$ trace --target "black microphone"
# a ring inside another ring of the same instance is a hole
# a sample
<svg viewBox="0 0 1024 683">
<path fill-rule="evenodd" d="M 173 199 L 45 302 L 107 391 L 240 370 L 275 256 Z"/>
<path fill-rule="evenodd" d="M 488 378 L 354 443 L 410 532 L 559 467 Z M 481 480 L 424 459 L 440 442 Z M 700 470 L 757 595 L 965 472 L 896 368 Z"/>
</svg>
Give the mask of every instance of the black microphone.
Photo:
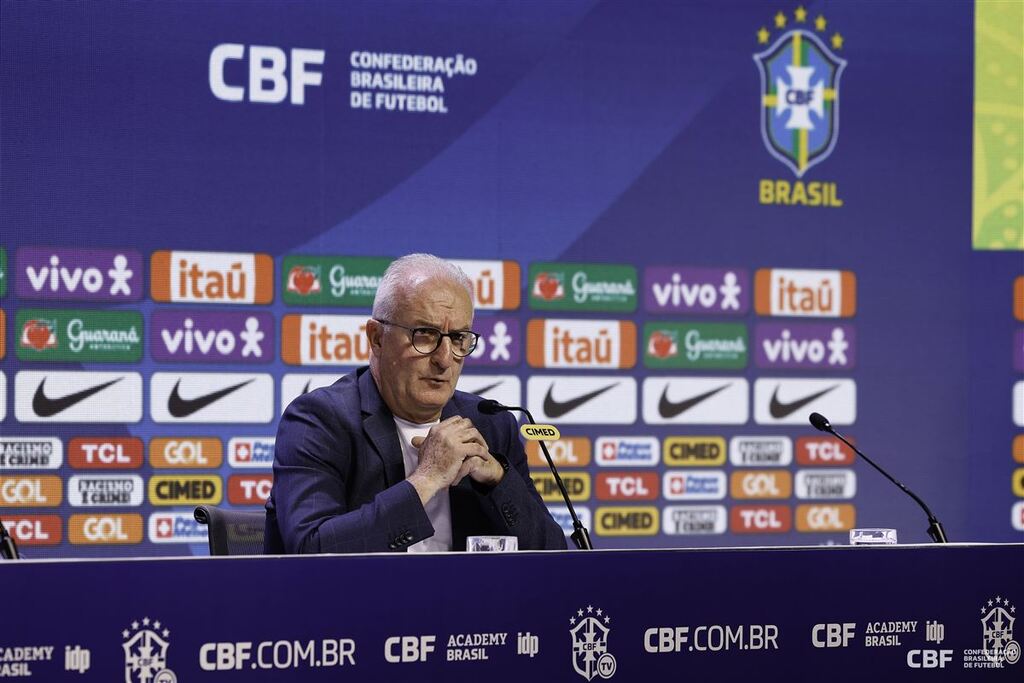
<svg viewBox="0 0 1024 683">
<path fill-rule="evenodd" d="M 8 532 L 1 520 L 0 522 L 0 556 L 4 559 L 13 560 L 20 559 L 14 539 Z"/>
<path fill-rule="evenodd" d="M 579 519 L 544 441 L 540 439 L 539 444 L 564 500 L 571 517 L 574 529 L 570 537 L 578 548 L 582 550 L 592 550 L 593 548 L 588 531 Z M 526 408 L 515 406 L 506 406 L 492 399 L 483 399 L 476 405 L 480 413 L 488 415 L 494 415 L 504 411 L 515 411 L 522 412 L 531 424 L 537 424 L 532 415 Z"/>
<path fill-rule="evenodd" d="M 850 447 L 863 459 L 890 481 L 913 499 L 924 511 L 928 517 L 929 525 L 926 533 L 937 543 L 948 543 L 944 528 L 922 499 L 912 492 L 902 483 L 898 481 L 868 457 L 834 429 L 827 418 L 819 413 L 815 412 L 810 414 L 809 421 L 817 430 L 832 434 Z"/>
</svg>

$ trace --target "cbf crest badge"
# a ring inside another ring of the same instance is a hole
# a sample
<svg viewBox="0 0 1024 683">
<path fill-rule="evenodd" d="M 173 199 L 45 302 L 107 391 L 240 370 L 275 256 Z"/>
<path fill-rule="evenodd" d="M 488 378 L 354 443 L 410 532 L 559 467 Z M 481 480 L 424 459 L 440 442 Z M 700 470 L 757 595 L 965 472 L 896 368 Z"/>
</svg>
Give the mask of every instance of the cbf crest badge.
<svg viewBox="0 0 1024 683">
<path fill-rule="evenodd" d="M 810 27 L 823 34 L 829 25 L 822 14 L 811 20 L 804 8 L 800 7 L 794 12 L 791 25 L 789 17 L 780 11 L 774 18 L 774 28 L 785 30 L 765 51 L 753 55 L 761 76 L 761 132 L 765 146 L 772 155 L 789 167 L 799 179 L 809 169 L 829 156 L 836 144 L 839 128 L 839 93 L 840 77 L 847 62 L 836 55 Z M 759 43 L 767 45 L 772 34 L 763 26 L 757 33 Z M 832 47 L 838 50 L 843 46 L 843 37 L 836 31 L 830 39 Z"/>
<path fill-rule="evenodd" d="M 141 621 L 133 621 L 130 629 L 122 630 L 123 646 L 125 658 L 125 683 L 176 683 L 176 675 L 167 666 L 167 655 L 170 631 L 162 625 L 160 621 L 152 621 L 147 617 Z"/>
<path fill-rule="evenodd" d="M 990 599 L 981 609 L 981 622 L 983 641 L 983 653 L 988 660 L 996 664 L 1006 663 L 1013 664 L 1020 660 L 1021 652 L 1020 646 L 1013 638 L 1013 630 L 1015 619 L 1015 606 L 1011 605 L 1009 599 L 997 596 L 994 601 Z"/>
<path fill-rule="evenodd" d="M 608 650 L 608 638 L 611 630 L 610 625 L 611 618 L 601 609 L 589 605 L 585 608 L 580 608 L 570 619 L 570 634 L 572 638 L 572 660 L 574 670 L 589 682 L 597 676 L 607 679 L 612 677 L 616 670 L 616 659 Z"/>
</svg>

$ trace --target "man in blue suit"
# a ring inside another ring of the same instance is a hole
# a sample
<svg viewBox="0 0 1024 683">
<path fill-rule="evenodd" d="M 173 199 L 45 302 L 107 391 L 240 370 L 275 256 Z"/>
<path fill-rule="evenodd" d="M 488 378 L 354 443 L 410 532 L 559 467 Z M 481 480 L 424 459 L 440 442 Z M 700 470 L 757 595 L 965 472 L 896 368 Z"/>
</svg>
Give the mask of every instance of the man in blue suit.
<svg viewBox="0 0 1024 683">
<path fill-rule="evenodd" d="M 470 331 L 473 317 L 472 283 L 459 268 L 432 255 L 414 254 L 393 261 L 382 278 L 366 328 L 371 349 L 370 364 L 326 387 L 304 394 L 290 404 L 281 419 L 276 440 L 273 490 L 267 502 L 266 553 L 306 553 L 463 550 L 468 535 L 516 535 L 520 549 L 562 549 L 567 546 L 562 530 L 551 517 L 531 481 L 516 423 L 510 413 L 485 417 L 475 408 L 480 398 L 455 390 L 465 357 L 475 349 L 479 335 Z"/>
</svg>

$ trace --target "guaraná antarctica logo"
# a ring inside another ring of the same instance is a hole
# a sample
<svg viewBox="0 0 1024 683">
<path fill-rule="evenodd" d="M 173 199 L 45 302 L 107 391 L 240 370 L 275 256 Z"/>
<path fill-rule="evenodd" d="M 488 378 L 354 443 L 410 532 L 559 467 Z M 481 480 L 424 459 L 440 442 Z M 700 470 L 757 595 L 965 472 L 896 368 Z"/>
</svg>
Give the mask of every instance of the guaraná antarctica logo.
<svg viewBox="0 0 1024 683">
<path fill-rule="evenodd" d="M 170 632 L 160 621 L 152 621 L 146 616 L 141 622 L 133 621 L 130 627 L 122 630 L 123 646 L 125 658 L 125 683 L 176 683 L 177 679 L 173 671 L 167 668 L 167 655 Z"/>
<path fill-rule="evenodd" d="M 837 141 L 839 118 L 839 81 L 846 62 L 833 53 L 815 32 L 825 33 L 829 23 L 821 13 L 812 21 L 815 31 L 811 31 L 808 12 L 801 6 L 796 9 L 793 16 L 794 27 L 782 34 L 765 51 L 753 55 L 761 77 L 761 132 L 766 147 L 770 153 L 789 167 L 799 179 L 807 170 L 829 156 Z M 789 17 L 779 11 L 774 18 L 774 28 L 786 30 Z M 763 26 L 757 33 L 759 44 L 767 45 L 770 38 L 769 30 Z M 843 37 L 836 31 L 829 40 L 835 50 L 843 47 Z"/>
<path fill-rule="evenodd" d="M 615 658 L 608 650 L 608 639 L 611 629 L 609 625 L 612 618 L 601 609 L 588 605 L 585 609 L 581 608 L 569 619 L 572 642 L 572 661 L 574 670 L 588 681 L 592 680 L 597 676 L 606 679 L 613 677 L 617 667 Z"/>
</svg>

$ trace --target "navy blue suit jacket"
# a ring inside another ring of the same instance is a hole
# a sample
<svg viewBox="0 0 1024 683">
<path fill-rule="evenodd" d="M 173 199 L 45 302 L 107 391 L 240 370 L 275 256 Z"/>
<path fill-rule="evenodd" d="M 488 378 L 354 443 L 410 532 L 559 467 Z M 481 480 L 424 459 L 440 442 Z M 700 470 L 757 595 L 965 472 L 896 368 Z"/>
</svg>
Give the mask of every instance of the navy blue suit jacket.
<svg viewBox="0 0 1024 683">
<path fill-rule="evenodd" d="M 270 554 L 404 551 L 407 547 L 433 535 L 434 530 L 413 486 L 406 481 L 402 453 L 395 422 L 366 366 L 329 386 L 304 394 L 291 403 L 280 420 L 275 447 L 273 490 L 267 502 L 265 551 Z M 453 550 L 463 550 L 468 535 L 515 535 L 521 549 L 562 549 L 566 547 L 564 532 L 551 517 L 531 481 L 515 419 L 509 414 L 483 415 L 476 409 L 480 397 L 457 391 L 443 409 L 441 420 L 457 414 L 470 419 L 484 438 L 492 454 L 509 467 L 496 487 L 484 487 L 468 477 L 449 489 L 453 530 Z"/>
</svg>

